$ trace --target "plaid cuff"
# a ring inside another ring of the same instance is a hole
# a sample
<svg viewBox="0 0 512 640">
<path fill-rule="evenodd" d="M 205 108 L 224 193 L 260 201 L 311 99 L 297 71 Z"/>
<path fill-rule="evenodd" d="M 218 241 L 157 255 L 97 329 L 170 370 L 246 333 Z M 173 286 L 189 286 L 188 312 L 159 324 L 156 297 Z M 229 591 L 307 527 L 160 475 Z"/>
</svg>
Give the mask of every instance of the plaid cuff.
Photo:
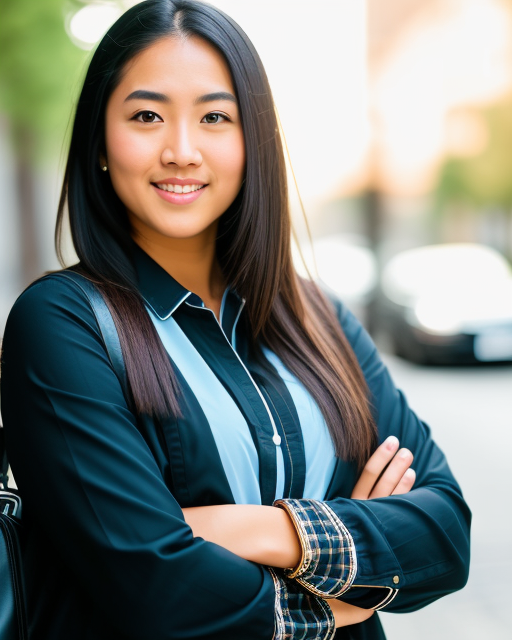
<svg viewBox="0 0 512 640">
<path fill-rule="evenodd" d="M 281 507 L 287 511 L 298 534 L 302 549 L 302 557 L 298 566 L 293 569 L 285 569 L 285 575 L 289 578 L 293 578 L 306 589 L 316 595 L 325 598 L 339 597 L 351 587 L 357 571 L 357 555 L 351 534 L 340 519 L 325 502 L 308 499 L 282 499 L 274 502 L 274 506 Z"/>
<path fill-rule="evenodd" d="M 333 640 L 336 631 L 335 620 L 331 608 L 322 598 L 306 593 L 297 586 L 294 581 L 287 580 L 275 570 L 267 567 L 273 579 L 275 588 L 275 631 L 273 640 L 288 640 L 292 638 L 303 640 Z"/>
</svg>

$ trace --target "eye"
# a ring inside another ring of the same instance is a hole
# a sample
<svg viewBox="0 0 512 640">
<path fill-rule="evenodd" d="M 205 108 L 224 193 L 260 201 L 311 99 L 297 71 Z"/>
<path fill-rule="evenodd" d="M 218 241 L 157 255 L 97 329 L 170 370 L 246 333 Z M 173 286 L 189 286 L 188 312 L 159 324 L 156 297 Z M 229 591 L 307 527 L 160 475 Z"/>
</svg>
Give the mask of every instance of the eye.
<svg viewBox="0 0 512 640">
<path fill-rule="evenodd" d="M 230 121 L 229 117 L 227 115 L 217 112 L 211 112 L 204 116 L 204 117 L 201 122 L 204 122 L 208 124 L 217 124 L 223 121 Z"/>
<path fill-rule="evenodd" d="M 158 121 L 162 121 L 162 119 L 159 115 L 154 112 L 148 111 L 142 111 L 135 115 L 133 119 L 145 123 L 154 123 Z"/>
</svg>

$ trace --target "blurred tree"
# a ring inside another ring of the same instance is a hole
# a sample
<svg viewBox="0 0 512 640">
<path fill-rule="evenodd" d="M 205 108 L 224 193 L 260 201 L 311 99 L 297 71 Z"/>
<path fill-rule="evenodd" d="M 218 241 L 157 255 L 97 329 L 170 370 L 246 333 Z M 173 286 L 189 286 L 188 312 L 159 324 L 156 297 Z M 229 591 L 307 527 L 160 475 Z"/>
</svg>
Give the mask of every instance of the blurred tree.
<svg viewBox="0 0 512 640">
<path fill-rule="evenodd" d="M 65 30 L 66 13 L 73 9 L 73 5 L 63 0 L 0 0 L 0 107 L 9 117 L 13 128 L 15 144 L 22 144 L 27 133 L 33 138 L 29 156 L 35 158 L 48 149 L 62 144 L 62 137 L 69 119 L 72 103 L 87 53 L 77 47 L 72 43 Z M 80 5 L 75 2 L 75 9 Z"/>
<path fill-rule="evenodd" d="M 36 235 L 34 173 L 35 164 L 61 148 L 70 116 L 73 98 L 78 87 L 79 79 L 87 53 L 73 45 L 65 30 L 66 11 L 71 11 L 74 6 L 61 0 L 0 0 L 0 110 L 6 115 L 12 135 L 12 141 L 17 160 L 17 187 L 21 222 L 23 279 L 26 283 L 39 273 L 38 245 Z"/>
<path fill-rule="evenodd" d="M 509 227 L 512 226 L 512 94 L 501 101 L 482 110 L 478 114 L 485 127 L 487 134 L 487 143 L 481 152 L 471 157 L 448 157 L 442 166 L 437 189 L 438 210 L 442 211 L 452 204 L 461 204 L 477 212 L 487 213 L 493 211 L 506 221 Z M 509 229 L 509 244 L 504 247 L 508 253 L 512 254 L 510 243 L 512 238 L 512 229 Z"/>
<path fill-rule="evenodd" d="M 509 99 L 499 104 L 492 105 L 480 113 L 486 126 L 488 137 L 488 142 L 482 152 L 472 157 L 460 158 L 448 158 L 445 162 L 442 169 L 438 189 L 438 195 L 441 201 L 462 201 L 480 208 L 490 206 L 512 209 L 512 96 Z"/>
</svg>

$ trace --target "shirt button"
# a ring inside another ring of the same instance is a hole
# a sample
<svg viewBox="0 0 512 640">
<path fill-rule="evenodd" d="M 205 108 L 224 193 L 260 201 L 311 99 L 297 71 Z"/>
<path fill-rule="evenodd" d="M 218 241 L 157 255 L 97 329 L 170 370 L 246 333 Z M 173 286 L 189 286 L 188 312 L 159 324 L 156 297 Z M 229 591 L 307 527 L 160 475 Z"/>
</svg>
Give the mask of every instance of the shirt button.
<svg viewBox="0 0 512 640">
<path fill-rule="evenodd" d="M 399 576 L 395 575 L 393 578 L 393 582 L 394 584 L 398 584 L 400 580 Z"/>
</svg>

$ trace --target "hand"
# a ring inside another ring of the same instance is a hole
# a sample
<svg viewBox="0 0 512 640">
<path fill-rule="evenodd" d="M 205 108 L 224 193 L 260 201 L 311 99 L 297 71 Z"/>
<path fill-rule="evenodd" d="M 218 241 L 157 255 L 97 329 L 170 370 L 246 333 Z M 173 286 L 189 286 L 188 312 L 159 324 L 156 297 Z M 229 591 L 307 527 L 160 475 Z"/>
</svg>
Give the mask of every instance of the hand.
<svg viewBox="0 0 512 640">
<path fill-rule="evenodd" d="M 408 449 L 403 448 L 398 451 L 399 442 L 396 437 L 390 436 L 378 447 L 366 464 L 350 498 L 364 500 L 402 494 L 409 492 L 415 482 L 416 474 L 410 466 L 413 461 L 413 455 Z"/>
<path fill-rule="evenodd" d="M 372 609 L 363 609 L 336 599 L 325 600 L 331 608 L 333 612 L 335 620 L 336 628 L 356 624 L 364 621 L 372 616 L 374 612 Z"/>
</svg>

